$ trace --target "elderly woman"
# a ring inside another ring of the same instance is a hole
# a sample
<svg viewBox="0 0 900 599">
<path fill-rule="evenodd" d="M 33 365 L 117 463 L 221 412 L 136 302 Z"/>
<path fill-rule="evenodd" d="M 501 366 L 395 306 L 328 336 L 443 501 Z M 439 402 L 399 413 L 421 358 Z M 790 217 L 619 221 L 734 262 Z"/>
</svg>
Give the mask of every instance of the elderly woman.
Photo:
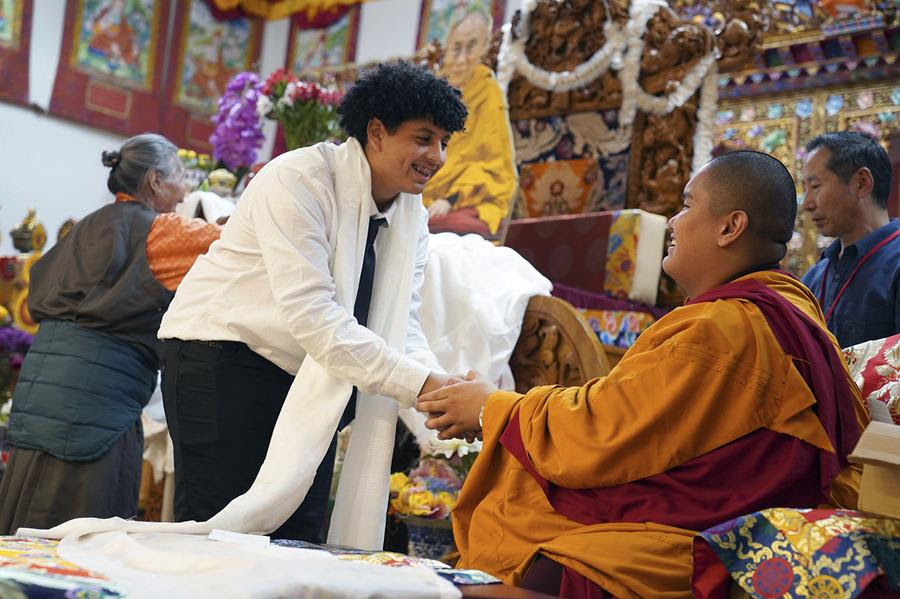
<svg viewBox="0 0 900 599">
<path fill-rule="evenodd" d="M 40 328 L 23 365 L 13 400 L 8 437 L 13 448 L 0 489 L 0 532 L 14 532 L 19 526 L 50 527 L 75 517 L 136 516 L 143 443 L 140 413 L 154 389 L 161 360 L 161 343 L 155 335 L 175 290 L 195 259 L 219 236 L 220 228 L 197 219 L 187 220 L 172 213 L 184 196 L 183 170 L 174 145 L 162 136 L 148 133 L 129 138 L 118 151 L 102 152 L 102 163 L 110 169 L 107 185 L 116 200 L 83 218 L 70 233 L 37 262 L 31 272 L 29 308 Z"/>
</svg>

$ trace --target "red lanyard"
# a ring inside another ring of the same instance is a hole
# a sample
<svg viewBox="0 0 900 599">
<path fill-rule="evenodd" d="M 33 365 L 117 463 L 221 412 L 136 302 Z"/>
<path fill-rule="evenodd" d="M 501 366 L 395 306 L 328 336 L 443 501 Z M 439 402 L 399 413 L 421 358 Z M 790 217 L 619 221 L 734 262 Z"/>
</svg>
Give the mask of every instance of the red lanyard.
<svg viewBox="0 0 900 599">
<path fill-rule="evenodd" d="M 827 323 L 831 316 L 839 300 L 861 266 L 882 247 L 900 235 L 900 228 L 869 250 L 859 261 L 847 279 L 838 291 L 832 304 L 825 315 L 825 322 Z M 821 285 L 819 301 L 824 307 L 825 295 L 825 288 L 828 272 L 828 267 L 826 266 Z"/>
</svg>

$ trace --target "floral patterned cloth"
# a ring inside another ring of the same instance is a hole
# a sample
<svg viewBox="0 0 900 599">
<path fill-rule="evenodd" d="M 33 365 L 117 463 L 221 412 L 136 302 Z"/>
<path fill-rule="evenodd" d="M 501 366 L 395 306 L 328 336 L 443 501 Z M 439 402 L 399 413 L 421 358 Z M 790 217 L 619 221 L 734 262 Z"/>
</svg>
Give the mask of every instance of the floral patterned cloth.
<svg viewBox="0 0 900 599">
<path fill-rule="evenodd" d="M 639 334 L 645 330 L 656 321 L 655 316 L 649 312 L 633 311 L 579 309 L 589 325 L 597 335 L 601 343 L 626 348 L 631 346 L 636 340 Z"/>
<path fill-rule="evenodd" d="M 124 597 L 107 578 L 61 559 L 57 554 L 58 541 L 34 538 L 6 536 L 0 536 L 0 597 L 41 597 L 42 599 L 80 597 L 88 597 L 92 599 L 102 599 Z"/>
<path fill-rule="evenodd" d="M 580 312 L 597 336 L 601 343 L 626 348 L 632 345 L 641 333 L 670 310 L 666 308 L 658 308 L 635 302 L 614 298 L 608 295 L 592 293 L 562 284 L 555 283 L 551 294 L 567 301 Z"/>
<path fill-rule="evenodd" d="M 862 396 L 868 403 L 873 419 L 900 425 L 900 332 L 888 338 L 870 341 L 847 348 L 843 350 L 851 375 L 860 388 Z"/>
<path fill-rule="evenodd" d="M 890 591 L 900 591 L 900 521 L 851 511 L 824 509 L 800 509 L 774 508 L 747 515 L 706 530 L 695 537 L 694 552 L 695 565 L 694 577 L 696 597 L 713 597 L 713 593 L 697 592 L 697 582 L 703 573 L 698 571 L 699 564 L 707 563 L 704 552 L 712 551 L 736 583 L 752 597 L 760 599 L 814 597 L 821 599 L 852 599 L 868 588 Z"/>
</svg>

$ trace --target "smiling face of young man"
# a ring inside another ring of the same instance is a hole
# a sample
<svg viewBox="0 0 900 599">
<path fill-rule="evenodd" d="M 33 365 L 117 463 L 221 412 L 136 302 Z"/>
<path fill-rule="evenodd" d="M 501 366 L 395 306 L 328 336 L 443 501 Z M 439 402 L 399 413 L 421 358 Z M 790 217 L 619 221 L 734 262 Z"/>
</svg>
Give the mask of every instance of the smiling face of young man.
<svg viewBox="0 0 900 599">
<path fill-rule="evenodd" d="M 436 125 L 430 119 L 411 119 L 400 124 L 393 132 L 389 131 L 379 119 L 373 118 L 369 124 L 365 151 L 372 173 L 372 195 L 381 210 L 400 193 L 420 194 L 429 180 L 444 164 L 446 157 L 446 146 L 450 137 L 449 133 Z"/>
</svg>

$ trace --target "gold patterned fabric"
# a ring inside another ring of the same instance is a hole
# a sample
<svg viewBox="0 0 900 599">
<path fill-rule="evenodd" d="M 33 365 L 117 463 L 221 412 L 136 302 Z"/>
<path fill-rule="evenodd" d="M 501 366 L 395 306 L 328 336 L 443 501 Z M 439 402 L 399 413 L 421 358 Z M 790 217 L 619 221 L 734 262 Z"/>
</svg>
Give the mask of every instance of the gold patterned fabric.
<svg viewBox="0 0 900 599">
<path fill-rule="evenodd" d="M 780 597 L 787 598 L 816 597 L 822 599 L 852 599 L 868 588 L 892 592 L 900 590 L 900 521 L 847 510 L 774 508 L 743 516 L 702 532 L 694 540 L 694 593 L 701 599 L 717 596 L 720 586 L 711 584 L 714 579 L 727 583 L 730 578 L 754 598 Z M 711 570 L 724 568 L 729 576 L 710 577 Z"/>
</svg>

